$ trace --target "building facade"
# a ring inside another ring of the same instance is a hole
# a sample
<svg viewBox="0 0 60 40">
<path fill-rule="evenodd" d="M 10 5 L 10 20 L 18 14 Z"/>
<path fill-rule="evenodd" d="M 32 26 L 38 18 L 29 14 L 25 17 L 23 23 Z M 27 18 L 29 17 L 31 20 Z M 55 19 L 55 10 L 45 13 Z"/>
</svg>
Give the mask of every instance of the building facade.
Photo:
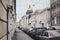
<svg viewBox="0 0 60 40">
<path fill-rule="evenodd" d="M 30 27 L 29 18 L 30 20 L 31 15 L 33 12 L 33 11 L 30 5 L 29 4 L 29 8 L 27 10 L 26 15 L 23 16 L 19 23 L 21 27 Z"/>
<path fill-rule="evenodd" d="M 22 27 L 28 27 L 28 22 L 27 15 L 24 15 L 22 18 L 21 23 Z"/>
<path fill-rule="evenodd" d="M 51 27 L 50 18 L 51 20 L 50 9 L 48 8 L 46 9 L 40 10 L 36 10 L 32 15 L 31 13 L 31 17 L 29 21 L 33 27 Z"/>
<path fill-rule="evenodd" d="M 60 0 L 50 0 L 51 6 L 51 16 L 52 26 L 58 29 L 60 29 Z"/>
<path fill-rule="evenodd" d="M 23 16 L 21 21 L 20 22 L 21 26 L 22 24 L 24 28 L 25 26 L 28 27 L 51 27 L 51 19 L 50 8 L 46 8 L 48 9 L 38 10 L 36 10 L 36 11 L 32 13 L 27 15 L 27 14 Z"/>
<path fill-rule="evenodd" d="M 0 0 L 0 40 L 12 40 L 13 33 L 16 26 L 15 27 L 16 23 L 15 25 L 16 21 L 16 0 Z"/>
<path fill-rule="evenodd" d="M 6 0 L 0 0 L 0 40 L 7 40 L 7 34 L 6 36 L 7 32 L 7 15 L 5 14 L 7 14 L 6 10 L 7 6 L 6 8 L 6 2 L 7 4 Z M 2 5 L 4 4 L 4 6 Z M 3 4 L 2 3 L 3 1 Z"/>
</svg>

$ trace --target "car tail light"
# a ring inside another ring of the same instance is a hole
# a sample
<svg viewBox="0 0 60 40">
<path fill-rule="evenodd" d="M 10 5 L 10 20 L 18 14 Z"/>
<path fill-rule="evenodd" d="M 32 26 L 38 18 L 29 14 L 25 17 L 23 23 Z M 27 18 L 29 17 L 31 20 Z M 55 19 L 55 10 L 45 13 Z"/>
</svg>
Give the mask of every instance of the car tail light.
<svg viewBox="0 0 60 40">
<path fill-rule="evenodd" d="M 53 38 L 49 39 L 52 40 L 56 40 Z"/>
<path fill-rule="evenodd" d="M 40 34 L 37 32 L 35 32 L 35 34 Z"/>
</svg>

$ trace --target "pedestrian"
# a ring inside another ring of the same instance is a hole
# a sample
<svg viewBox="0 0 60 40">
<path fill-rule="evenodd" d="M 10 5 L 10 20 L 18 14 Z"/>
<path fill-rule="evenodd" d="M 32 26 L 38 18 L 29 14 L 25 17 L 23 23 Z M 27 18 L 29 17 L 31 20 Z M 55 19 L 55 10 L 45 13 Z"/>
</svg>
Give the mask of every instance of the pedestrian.
<svg viewBox="0 0 60 40">
<path fill-rule="evenodd" d="M 44 27 L 44 23 L 42 23 L 42 27 Z"/>
<path fill-rule="evenodd" d="M 18 27 L 19 31 L 21 29 L 19 25 Z"/>
</svg>

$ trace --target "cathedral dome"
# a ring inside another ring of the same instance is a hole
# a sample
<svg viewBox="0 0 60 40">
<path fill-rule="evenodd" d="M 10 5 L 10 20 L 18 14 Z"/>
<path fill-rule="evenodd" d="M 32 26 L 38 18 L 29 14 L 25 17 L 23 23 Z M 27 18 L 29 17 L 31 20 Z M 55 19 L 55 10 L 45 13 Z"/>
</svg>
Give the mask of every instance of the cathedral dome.
<svg viewBox="0 0 60 40">
<path fill-rule="evenodd" d="M 27 10 L 26 14 L 29 14 L 33 12 L 33 11 L 30 5 L 29 4 L 29 8 Z"/>
</svg>

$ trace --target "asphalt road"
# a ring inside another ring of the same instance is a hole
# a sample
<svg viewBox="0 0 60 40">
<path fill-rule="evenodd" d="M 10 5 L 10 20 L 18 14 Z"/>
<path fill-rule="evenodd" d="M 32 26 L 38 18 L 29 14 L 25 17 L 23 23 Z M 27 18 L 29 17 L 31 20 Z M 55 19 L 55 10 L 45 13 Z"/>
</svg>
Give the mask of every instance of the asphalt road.
<svg viewBox="0 0 60 40">
<path fill-rule="evenodd" d="M 34 40 L 22 31 L 21 30 L 17 30 L 14 34 L 14 35 L 12 39 L 13 40 Z"/>
</svg>

